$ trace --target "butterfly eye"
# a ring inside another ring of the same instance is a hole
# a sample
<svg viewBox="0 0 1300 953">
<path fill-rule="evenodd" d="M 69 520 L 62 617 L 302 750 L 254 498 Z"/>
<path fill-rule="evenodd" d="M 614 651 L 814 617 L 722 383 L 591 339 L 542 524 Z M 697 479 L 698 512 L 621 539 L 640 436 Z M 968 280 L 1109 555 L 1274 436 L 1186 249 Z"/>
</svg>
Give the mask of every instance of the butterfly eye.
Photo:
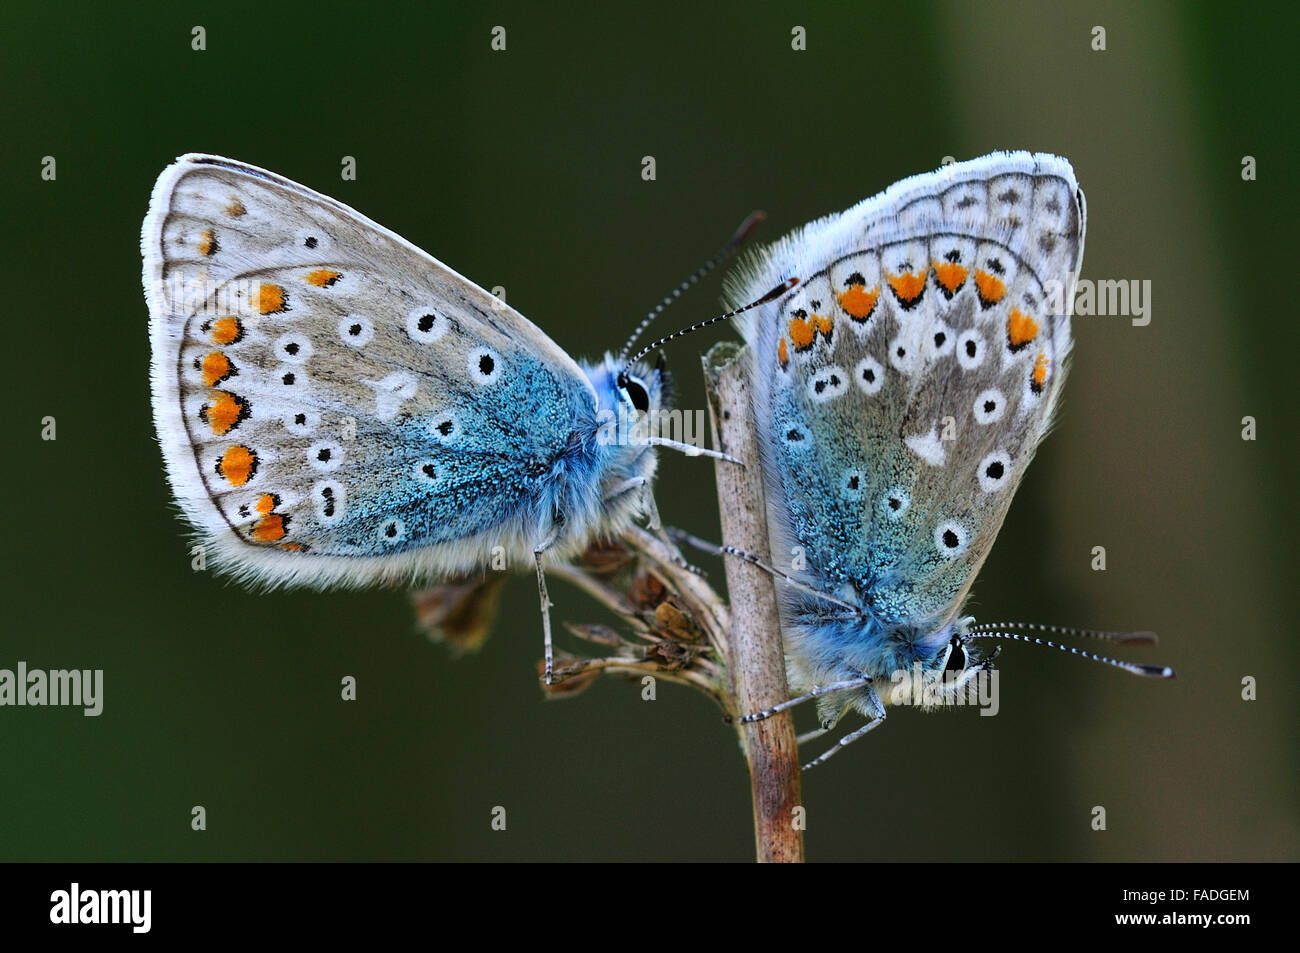
<svg viewBox="0 0 1300 953">
<path fill-rule="evenodd" d="M 951 672 L 960 673 L 965 671 L 968 665 L 967 657 L 963 645 L 958 639 L 954 638 L 951 644 L 951 650 L 944 668 L 944 672 Z"/>
<path fill-rule="evenodd" d="M 650 400 L 648 392 L 643 382 L 634 376 L 629 374 L 620 375 L 618 383 L 622 392 L 632 404 L 635 409 L 640 412 L 648 412 L 650 407 Z"/>
</svg>

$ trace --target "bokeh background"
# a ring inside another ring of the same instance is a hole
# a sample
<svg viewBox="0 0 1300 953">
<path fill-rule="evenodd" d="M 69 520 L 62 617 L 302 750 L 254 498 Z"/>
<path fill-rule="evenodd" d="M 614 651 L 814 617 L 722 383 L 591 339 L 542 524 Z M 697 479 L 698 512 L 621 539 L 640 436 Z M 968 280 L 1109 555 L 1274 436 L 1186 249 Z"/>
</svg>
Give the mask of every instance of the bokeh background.
<svg viewBox="0 0 1300 953">
<path fill-rule="evenodd" d="M 397 591 L 253 594 L 190 568 L 186 539 L 169 499 L 149 414 L 147 316 L 139 285 L 138 233 L 154 178 L 180 152 L 213 151 L 265 166 L 352 204 L 486 287 L 496 286 L 572 354 L 616 348 L 645 310 L 710 253 L 750 209 L 768 210 L 763 239 L 852 204 L 904 176 L 1003 147 L 1053 151 L 1069 156 L 1089 197 L 1086 277 L 1151 280 L 1152 323 L 1082 317 L 1063 407 L 974 591 L 977 616 L 1158 630 L 1162 645 L 1126 654 L 1176 666 L 1178 680 L 1159 684 L 1027 646 L 1004 651 L 1001 715 L 895 713 L 887 727 L 804 780 L 810 860 L 1284 860 L 1298 856 L 1295 583 L 1294 253 L 1294 5 L 764 2 L 715 7 L 380 4 L 48 4 L 9 0 L 0 11 L 0 96 L 5 426 L 0 666 L 104 668 L 106 710 L 0 708 L 0 858 L 33 860 L 216 859 L 750 859 L 748 779 L 733 733 L 705 697 L 667 685 L 647 704 L 634 685 L 608 679 L 573 700 L 543 702 L 533 672 L 540 649 L 534 585 L 524 576 L 507 586 L 501 623 L 481 654 L 456 661 L 416 632 L 408 601 Z M 668 521 L 717 535 L 709 464 L 667 455 L 659 495 Z M 703 407 L 697 356 L 725 330 L 671 347 L 684 407 Z M 664 331 L 716 311 L 716 276 L 664 318 Z M 598 606 L 556 583 L 559 618 L 600 620 Z M 338 700 L 343 675 L 359 679 L 357 702 Z M 339 181 L 341 156 L 357 157 L 357 181 Z M 194 804 L 207 808 L 207 832 L 189 830 Z M 508 808 L 508 831 L 489 829 L 493 806 Z M 1108 831 L 1090 829 L 1092 806 L 1107 807 Z M 507 27 L 507 51 L 490 50 L 492 26 Z M 1108 571 L 1090 570 L 1094 545 L 1107 547 Z M 1258 678 L 1258 701 L 1241 700 L 1242 677 Z M 57 417 L 57 441 L 39 439 L 43 416 Z M 1257 157 L 1258 181 L 1241 180 L 1244 155 Z M 641 180 L 643 155 L 656 156 L 657 181 Z M 1258 419 L 1258 440 L 1241 440 L 1244 415 Z M 807 28 L 807 51 L 791 50 L 793 26 Z M 40 179 L 45 155 L 57 157 L 57 181 Z M 207 51 L 191 50 L 192 26 L 206 28 Z M 1106 28 L 1106 51 L 1091 49 L 1096 25 Z"/>
</svg>

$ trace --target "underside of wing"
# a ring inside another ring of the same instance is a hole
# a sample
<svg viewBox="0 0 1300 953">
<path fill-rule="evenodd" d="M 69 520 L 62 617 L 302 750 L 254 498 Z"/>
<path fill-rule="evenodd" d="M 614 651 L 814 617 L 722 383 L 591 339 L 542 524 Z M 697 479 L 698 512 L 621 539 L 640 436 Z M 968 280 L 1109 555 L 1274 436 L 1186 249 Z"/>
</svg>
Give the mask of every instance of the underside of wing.
<svg viewBox="0 0 1300 953">
<path fill-rule="evenodd" d="M 183 156 L 160 176 L 143 229 L 144 282 L 151 318 L 153 406 L 160 441 L 175 496 L 225 569 L 262 582 L 328 584 L 425 575 L 469 569 L 500 544 L 513 553 L 531 533 L 548 468 L 582 416 L 596 413 L 595 395 L 585 375 L 564 352 L 517 312 L 402 239 L 335 201 L 261 169 L 213 156 Z"/>
<path fill-rule="evenodd" d="M 792 275 L 803 279 L 793 294 L 750 315 L 742 328 L 749 346 L 755 411 L 762 435 L 774 554 L 799 547 L 806 553 L 811 582 L 865 603 L 882 623 L 933 630 L 956 614 L 1005 517 L 1012 495 L 1051 420 L 1070 349 L 1069 307 L 1083 250 L 1084 202 L 1067 161 L 1051 156 L 1005 152 L 907 180 L 842 214 L 815 222 L 749 261 L 732 287 L 736 301 Z"/>
</svg>

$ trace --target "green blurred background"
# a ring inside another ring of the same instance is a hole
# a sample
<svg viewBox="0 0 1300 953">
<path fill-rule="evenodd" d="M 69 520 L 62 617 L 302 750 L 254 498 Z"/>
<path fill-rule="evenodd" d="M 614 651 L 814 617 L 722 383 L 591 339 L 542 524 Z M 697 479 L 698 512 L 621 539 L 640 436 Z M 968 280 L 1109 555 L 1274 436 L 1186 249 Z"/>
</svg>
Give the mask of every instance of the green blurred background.
<svg viewBox="0 0 1300 953">
<path fill-rule="evenodd" d="M 1295 5 L 921 3 L 607 7 L 261 4 L 48 5 L 8 0 L 0 14 L 0 151 L 6 274 L 4 555 L 0 666 L 104 668 L 105 713 L 95 720 L 74 709 L 0 708 L 0 856 L 6 859 L 746 859 L 753 856 L 747 777 L 732 731 L 705 697 L 666 684 L 651 704 L 631 684 L 607 679 L 576 699 L 543 703 L 533 673 L 540 646 L 534 586 L 524 576 L 507 586 L 501 624 L 481 654 L 456 661 L 415 631 L 409 603 L 399 592 L 251 594 L 191 567 L 151 429 L 138 234 L 154 178 L 176 154 L 209 150 L 265 166 L 354 205 L 486 287 L 496 286 L 571 353 L 593 356 L 618 345 L 645 310 L 709 254 L 751 208 L 766 208 L 765 241 L 941 162 L 1010 147 L 1069 156 L 1090 200 L 1085 277 L 1151 280 L 1152 323 L 1081 317 L 1065 404 L 975 589 L 977 616 L 1158 630 L 1162 645 L 1125 654 L 1177 666 L 1176 682 L 1155 683 L 1030 647 L 1004 651 L 1001 715 L 895 713 L 887 727 L 804 780 L 810 860 L 1277 860 L 1297 857 L 1296 635 L 1282 598 L 1295 590 L 1295 315 L 1275 298 L 1294 271 L 1294 76 Z M 717 535 L 709 464 L 668 455 L 659 494 L 667 521 Z M 684 408 L 703 407 L 697 357 L 719 333 L 671 346 Z M 720 284 L 714 277 L 663 320 L 664 331 L 715 311 Z M 552 590 L 560 619 L 600 620 L 599 607 L 561 583 Z M 339 701 L 341 677 L 358 678 L 357 702 Z M 339 181 L 341 156 L 357 157 L 357 181 Z M 206 806 L 208 831 L 189 830 L 194 804 Z M 1258 181 L 1241 181 L 1242 156 L 1258 158 Z M 1090 830 L 1092 806 L 1107 807 L 1108 831 Z M 508 808 L 508 831 L 489 829 L 493 806 Z M 656 156 L 658 180 L 641 181 L 641 156 Z M 505 25 L 508 51 L 491 52 L 490 30 Z M 1258 418 L 1258 441 L 1241 440 L 1242 416 Z M 57 417 L 57 442 L 39 439 L 43 416 Z M 1107 547 L 1108 571 L 1089 569 L 1094 545 Z M 1258 701 L 1240 700 L 1245 675 L 1259 679 Z M 807 52 L 791 51 L 793 26 L 807 28 Z M 191 51 L 192 26 L 206 27 L 207 51 Z M 57 181 L 40 179 L 44 155 L 57 158 Z M 1093 26 L 1107 28 L 1107 51 L 1091 50 Z"/>
</svg>

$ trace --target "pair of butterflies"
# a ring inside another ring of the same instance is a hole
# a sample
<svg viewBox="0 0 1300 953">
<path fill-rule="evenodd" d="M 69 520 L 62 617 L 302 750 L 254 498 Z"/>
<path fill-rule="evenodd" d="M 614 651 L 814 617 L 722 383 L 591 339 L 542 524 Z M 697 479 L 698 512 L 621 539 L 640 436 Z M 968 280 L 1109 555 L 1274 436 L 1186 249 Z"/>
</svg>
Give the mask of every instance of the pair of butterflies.
<svg viewBox="0 0 1300 953">
<path fill-rule="evenodd" d="M 144 283 L 150 310 L 153 415 L 174 495 L 222 570 L 254 584 L 329 586 L 444 578 L 485 566 L 495 557 L 537 566 L 549 682 L 552 652 L 544 564 L 573 558 L 598 537 L 615 536 L 654 511 L 655 441 L 600 439 L 610 410 L 656 415 L 668 397 L 665 371 L 613 353 L 594 363 L 576 362 L 525 317 L 419 249 L 339 202 L 264 170 L 217 156 L 187 154 L 159 176 L 143 228 Z M 817 221 L 743 261 L 728 284 L 744 339 L 766 486 L 774 563 L 798 550 L 807 562 L 779 580 L 791 687 L 819 698 L 824 727 L 855 707 L 875 726 L 885 716 L 878 683 L 914 665 L 975 675 L 991 661 L 976 640 L 1018 636 L 960 618 L 960 610 L 1058 400 L 1071 341 L 1068 308 L 1083 251 L 1085 206 L 1069 163 L 1052 155 L 998 153 L 907 180 L 841 214 Z M 1116 662 L 1142 675 L 1171 672 Z"/>
</svg>

